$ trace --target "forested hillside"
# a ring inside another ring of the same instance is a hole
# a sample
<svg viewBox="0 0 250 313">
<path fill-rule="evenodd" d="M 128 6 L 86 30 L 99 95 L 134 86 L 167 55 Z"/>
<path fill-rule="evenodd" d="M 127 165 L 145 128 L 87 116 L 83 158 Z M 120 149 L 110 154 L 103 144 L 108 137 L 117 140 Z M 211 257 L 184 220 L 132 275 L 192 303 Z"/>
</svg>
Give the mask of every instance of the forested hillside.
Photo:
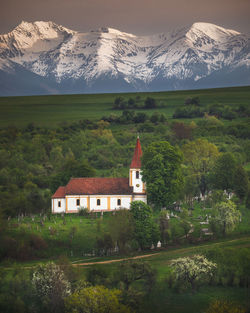
<svg viewBox="0 0 250 313">
<path fill-rule="evenodd" d="M 186 198 L 197 195 L 201 192 L 207 193 L 214 189 L 229 189 L 236 192 L 241 201 L 247 199 L 248 187 L 243 185 L 241 191 L 236 191 L 236 185 L 248 179 L 248 171 L 250 159 L 250 108 L 248 104 L 250 92 L 249 86 L 244 88 L 219 89 L 195 92 L 177 92 L 149 94 L 126 94 L 120 95 L 72 96 L 56 98 L 38 97 L 2 98 L 0 109 L 10 121 L 16 115 L 16 123 L 1 128 L 1 148 L 0 152 L 1 182 L 1 211 L 4 216 L 14 216 L 18 214 L 46 212 L 50 211 L 50 197 L 60 185 L 66 184 L 70 177 L 98 176 L 115 177 L 127 177 L 136 137 L 139 132 L 143 150 L 155 141 L 167 141 L 181 150 L 184 155 L 183 164 L 183 174 L 186 182 L 180 196 Z M 231 186 L 218 185 L 220 178 L 213 176 L 226 175 L 220 165 L 224 158 L 228 158 L 231 163 L 231 175 L 237 175 L 235 185 L 231 176 Z M 210 149 L 213 151 L 205 171 L 199 168 L 198 159 Z M 49 126 L 38 110 L 44 106 L 48 119 L 56 119 L 52 126 L 44 128 L 42 124 Z M 72 120 L 77 105 L 82 114 L 78 110 Z M 69 121 L 65 120 L 69 110 Z M 40 117 L 40 122 L 34 124 L 33 117 L 36 122 Z M 196 151 L 198 146 L 204 151 Z M 94 111 L 90 111 L 92 102 Z M 195 174 L 199 179 L 193 180 Z M 21 109 L 22 114 L 17 116 Z M 58 114 L 54 112 L 57 107 Z"/>
</svg>

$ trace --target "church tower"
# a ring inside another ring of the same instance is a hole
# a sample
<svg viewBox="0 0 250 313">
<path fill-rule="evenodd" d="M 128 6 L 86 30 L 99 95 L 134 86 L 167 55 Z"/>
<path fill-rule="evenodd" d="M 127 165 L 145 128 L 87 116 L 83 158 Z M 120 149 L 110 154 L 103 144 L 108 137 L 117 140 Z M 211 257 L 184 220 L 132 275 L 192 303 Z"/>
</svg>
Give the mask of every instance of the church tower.
<svg viewBox="0 0 250 313">
<path fill-rule="evenodd" d="M 136 145 L 130 167 L 129 178 L 129 184 L 132 188 L 133 186 L 133 193 L 136 194 L 145 194 L 145 185 L 142 180 L 141 169 L 141 163 L 142 151 L 139 137 L 138 135 Z"/>
</svg>

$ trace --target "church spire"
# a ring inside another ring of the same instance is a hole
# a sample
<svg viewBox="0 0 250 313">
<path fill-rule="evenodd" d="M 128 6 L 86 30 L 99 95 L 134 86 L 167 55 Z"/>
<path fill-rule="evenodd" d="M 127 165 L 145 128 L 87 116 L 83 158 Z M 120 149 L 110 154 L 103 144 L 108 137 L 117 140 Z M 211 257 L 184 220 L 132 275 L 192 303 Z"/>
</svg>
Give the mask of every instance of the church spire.
<svg viewBox="0 0 250 313">
<path fill-rule="evenodd" d="M 141 160 L 142 152 L 139 136 L 139 135 L 138 133 L 137 139 L 136 146 L 135 148 L 133 157 L 131 163 L 130 168 L 139 169 L 141 168 Z"/>
</svg>

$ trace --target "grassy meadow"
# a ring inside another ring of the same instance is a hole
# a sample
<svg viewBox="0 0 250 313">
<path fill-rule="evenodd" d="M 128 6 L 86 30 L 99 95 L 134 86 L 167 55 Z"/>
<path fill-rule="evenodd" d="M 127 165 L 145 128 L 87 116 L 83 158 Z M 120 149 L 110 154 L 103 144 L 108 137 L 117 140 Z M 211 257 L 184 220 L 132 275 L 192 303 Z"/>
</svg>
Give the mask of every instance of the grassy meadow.
<svg viewBox="0 0 250 313">
<path fill-rule="evenodd" d="M 122 111 L 112 110 L 114 100 L 117 96 L 124 97 L 124 99 L 134 98 L 140 96 L 139 104 L 144 102 L 146 97 L 151 97 L 155 98 L 157 102 L 161 103 L 165 107 L 149 110 L 152 112 L 160 112 L 165 114 L 169 119 L 177 107 L 183 104 L 186 98 L 193 97 L 199 97 L 200 101 L 203 105 L 212 104 L 225 104 L 234 106 L 240 104 L 250 104 L 250 87 L 236 87 L 234 88 L 225 88 L 198 90 L 177 91 L 146 93 L 93 94 L 73 95 L 60 95 L 38 96 L 16 97 L 0 97 L 0 123 L 1 127 L 12 126 L 23 127 L 32 122 L 37 126 L 42 127 L 55 128 L 61 123 L 67 122 L 68 123 L 76 122 L 83 119 L 97 120 L 108 115 L 112 112 L 120 115 Z M 136 110 L 134 111 L 147 112 L 147 110 Z"/>
</svg>

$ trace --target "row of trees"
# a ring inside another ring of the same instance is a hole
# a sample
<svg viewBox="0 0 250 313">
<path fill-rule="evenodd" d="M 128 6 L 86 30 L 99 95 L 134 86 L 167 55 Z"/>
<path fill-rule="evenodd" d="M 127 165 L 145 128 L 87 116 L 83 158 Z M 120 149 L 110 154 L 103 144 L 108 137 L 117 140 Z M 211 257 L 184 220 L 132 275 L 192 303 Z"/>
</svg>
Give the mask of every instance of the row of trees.
<svg viewBox="0 0 250 313">
<path fill-rule="evenodd" d="M 150 116 L 144 112 L 140 112 L 136 113 L 135 111 L 131 110 L 124 110 L 121 116 L 115 115 L 117 114 L 112 114 L 109 116 L 105 116 L 101 119 L 110 123 L 121 124 L 129 124 L 133 123 L 138 124 L 144 123 L 147 121 L 149 121 L 154 124 L 160 123 L 164 123 L 168 120 L 167 119 L 164 113 L 155 112 Z"/>
<path fill-rule="evenodd" d="M 153 109 L 159 107 L 155 99 L 151 97 L 147 97 L 142 104 L 141 98 L 136 97 L 136 99 L 130 98 L 127 100 L 126 100 L 122 97 L 116 97 L 114 101 L 113 109 L 118 110 L 137 109 Z M 161 105 L 159 106 L 161 107 L 163 106 Z"/>
<path fill-rule="evenodd" d="M 199 98 L 187 98 L 183 106 L 178 107 L 173 114 L 173 118 L 195 118 L 204 116 L 207 112 L 207 114 L 215 116 L 220 119 L 221 118 L 228 120 L 232 120 L 238 117 L 250 117 L 250 112 L 249 107 L 245 105 L 241 105 L 234 107 L 227 105 L 218 103 L 214 104 L 206 105 L 201 105 Z"/>
</svg>

